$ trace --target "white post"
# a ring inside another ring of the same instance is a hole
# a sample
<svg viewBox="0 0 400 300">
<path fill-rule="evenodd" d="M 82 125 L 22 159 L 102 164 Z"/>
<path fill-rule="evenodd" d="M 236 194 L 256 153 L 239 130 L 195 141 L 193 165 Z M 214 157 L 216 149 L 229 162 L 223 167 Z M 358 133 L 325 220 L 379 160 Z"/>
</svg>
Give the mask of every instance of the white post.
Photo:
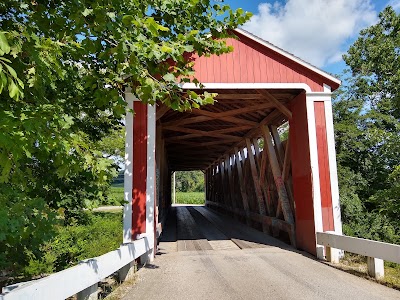
<svg viewBox="0 0 400 300">
<path fill-rule="evenodd" d="M 324 102 L 325 108 L 326 127 L 327 135 L 328 156 L 330 171 L 330 179 L 331 187 L 332 203 L 334 226 L 334 230 L 337 234 L 342 235 L 342 226 L 340 206 L 338 181 L 337 168 L 336 156 L 334 131 L 333 120 L 332 105 L 331 100 Z M 324 85 L 324 90 L 331 92 L 330 86 Z"/>
<path fill-rule="evenodd" d="M 322 208 L 320 190 L 319 168 L 318 155 L 317 143 L 316 128 L 315 120 L 314 101 L 315 98 L 310 93 L 306 93 L 306 102 L 307 114 L 309 142 L 310 155 L 311 171 L 312 175 L 314 216 L 315 232 L 323 232 Z M 316 244 L 316 248 L 317 258 L 322 259 L 324 258 L 324 247 Z"/>
<path fill-rule="evenodd" d="M 155 192 L 156 184 L 156 164 L 155 166 L 156 159 L 155 155 L 156 137 L 156 108 L 152 105 L 148 105 L 148 127 L 147 150 L 147 169 L 146 192 L 146 236 L 148 247 L 147 258 L 141 258 L 150 262 L 152 262 L 154 258 L 155 253 L 154 248 L 156 247 L 155 242 L 155 200 L 156 196 Z"/>
<path fill-rule="evenodd" d="M 85 289 L 77 294 L 77 299 L 80 300 L 97 300 L 98 298 L 98 285 L 97 283 Z"/>
<path fill-rule="evenodd" d="M 124 198 L 125 202 L 123 212 L 123 243 L 128 243 L 132 241 L 132 200 L 133 160 L 133 116 L 132 112 L 133 108 L 133 102 L 135 99 L 129 87 L 125 91 L 125 100 L 127 104 L 127 110 L 125 120 L 125 160 L 124 183 Z"/>
<path fill-rule="evenodd" d="M 378 280 L 383 278 L 384 276 L 384 261 L 381 259 L 376 258 L 372 257 L 367 257 L 367 260 L 368 274 Z"/>
<path fill-rule="evenodd" d="M 133 261 L 123 267 L 118 271 L 118 277 L 120 282 L 121 282 L 133 279 L 136 271 L 136 266 L 135 261 Z"/>
<path fill-rule="evenodd" d="M 176 202 L 176 172 L 173 172 L 173 188 L 172 192 L 173 204 L 177 203 Z"/>
</svg>

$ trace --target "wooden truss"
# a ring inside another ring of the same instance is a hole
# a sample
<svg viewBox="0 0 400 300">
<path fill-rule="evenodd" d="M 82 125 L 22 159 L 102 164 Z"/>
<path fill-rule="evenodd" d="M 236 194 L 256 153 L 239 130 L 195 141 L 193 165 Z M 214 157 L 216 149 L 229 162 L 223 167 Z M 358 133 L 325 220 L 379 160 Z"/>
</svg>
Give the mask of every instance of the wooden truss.
<svg viewBox="0 0 400 300">
<path fill-rule="evenodd" d="M 269 234 L 285 236 L 291 244 L 295 245 L 295 227 L 294 213 L 295 207 L 292 191 L 291 176 L 290 145 L 289 140 L 281 141 L 277 128 L 292 117 L 287 103 L 301 92 L 296 90 L 277 91 L 257 90 L 208 90 L 219 94 L 216 103 L 197 110 L 181 113 L 170 110 L 164 106 L 159 107 L 156 116 L 164 150 L 166 163 L 170 171 L 201 169 L 205 172 L 206 195 L 207 205 L 230 214 L 252 226 L 259 228 Z"/>
</svg>

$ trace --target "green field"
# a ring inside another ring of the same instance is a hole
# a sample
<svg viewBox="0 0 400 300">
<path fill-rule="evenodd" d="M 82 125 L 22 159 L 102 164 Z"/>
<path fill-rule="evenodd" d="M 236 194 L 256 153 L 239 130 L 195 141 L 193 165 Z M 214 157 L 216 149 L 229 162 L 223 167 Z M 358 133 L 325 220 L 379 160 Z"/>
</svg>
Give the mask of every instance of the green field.
<svg viewBox="0 0 400 300">
<path fill-rule="evenodd" d="M 177 192 L 176 195 L 176 203 L 179 204 L 204 204 L 205 202 L 205 196 L 204 192 Z"/>
<path fill-rule="evenodd" d="M 110 188 L 110 192 L 108 196 L 108 199 L 102 203 L 100 204 L 103 205 L 107 205 L 118 206 L 123 205 L 124 197 L 124 189 L 123 184 L 119 184 L 117 185 L 112 185 Z"/>
<path fill-rule="evenodd" d="M 204 192 L 176 192 L 176 203 L 179 204 L 204 204 L 205 202 L 205 196 Z M 113 185 L 110 189 L 110 193 L 108 197 L 108 201 L 107 201 L 101 204 L 103 205 L 112 205 L 116 206 L 123 205 L 124 191 L 123 185 Z"/>
</svg>

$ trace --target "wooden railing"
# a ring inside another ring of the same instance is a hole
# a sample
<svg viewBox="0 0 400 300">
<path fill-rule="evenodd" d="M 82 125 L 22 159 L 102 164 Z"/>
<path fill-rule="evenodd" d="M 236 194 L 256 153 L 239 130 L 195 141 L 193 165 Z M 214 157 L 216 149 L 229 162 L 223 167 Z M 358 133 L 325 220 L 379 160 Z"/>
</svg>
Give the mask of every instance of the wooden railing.
<svg viewBox="0 0 400 300">
<path fill-rule="evenodd" d="M 377 279 L 384 277 L 384 260 L 400 264 L 400 245 L 391 244 L 382 242 L 346 236 L 337 234 L 334 232 L 317 232 L 317 244 L 322 245 L 326 247 L 326 259 L 331 262 L 337 263 L 339 260 L 339 253 L 338 249 L 361 255 L 367 256 L 368 272 L 369 274 Z"/>
<path fill-rule="evenodd" d="M 25 299 L 33 300 L 40 299 L 65 299 L 76 294 L 78 299 L 97 299 L 97 292 L 98 282 L 118 271 L 120 280 L 123 281 L 130 277 L 134 270 L 134 260 L 149 253 L 154 245 L 149 245 L 148 239 L 144 237 L 131 243 L 121 245 L 118 249 L 115 250 L 98 257 L 88 259 L 79 263 L 78 265 L 56 273 L 44 278 L 28 282 L 16 284 L 3 288 L 0 300 Z"/>
</svg>

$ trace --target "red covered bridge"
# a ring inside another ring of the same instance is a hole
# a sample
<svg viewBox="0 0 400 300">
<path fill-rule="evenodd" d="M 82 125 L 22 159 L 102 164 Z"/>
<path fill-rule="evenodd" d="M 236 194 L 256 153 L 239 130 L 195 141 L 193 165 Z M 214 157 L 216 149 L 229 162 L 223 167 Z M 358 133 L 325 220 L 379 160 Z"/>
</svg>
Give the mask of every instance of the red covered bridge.
<svg viewBox="0 0 400 300">
<path fill-rule="evenodd" d="M 339 80 L 279 48 L 243 30 L 235 30 L 237 38 L 226 41 L 235 48 L 232 53 L 219 56 L 195 57 L 195 76 L 204 86 L 203 91 L 218 93 L 217 103 L 188 112 L 177 112 L 161 106 L 154 107 L 137 101 L 130 92 L 125 93 L 127 102 L 134 107 L 135 117 L 127 116 L 127 141 L 125 189 L 126 199 L 132 203 L 125 207 L 125 241 L 136 239 L 142 234 L 155 233 L 156 227 L 164 221 L 171 204 L 171 175 L 173 171 L 188 170 L 201 170 L 205 173 L 206 191 L 206 206 L 233 216 L 246 224 L 288 241 L 294 246 L 315 255 L 323 257 L 323 250 L 319 251 L 316 242 L 316 232 L 329 231 L 342 232 L 337 179 L 331 99 L 331 92 L 340 86 Z M 288 139 L 282 140 L 279 127 L 288 123 Z M 194 84 L 184 84 L 183 89 L 198 89 Z"/>
</svg>

